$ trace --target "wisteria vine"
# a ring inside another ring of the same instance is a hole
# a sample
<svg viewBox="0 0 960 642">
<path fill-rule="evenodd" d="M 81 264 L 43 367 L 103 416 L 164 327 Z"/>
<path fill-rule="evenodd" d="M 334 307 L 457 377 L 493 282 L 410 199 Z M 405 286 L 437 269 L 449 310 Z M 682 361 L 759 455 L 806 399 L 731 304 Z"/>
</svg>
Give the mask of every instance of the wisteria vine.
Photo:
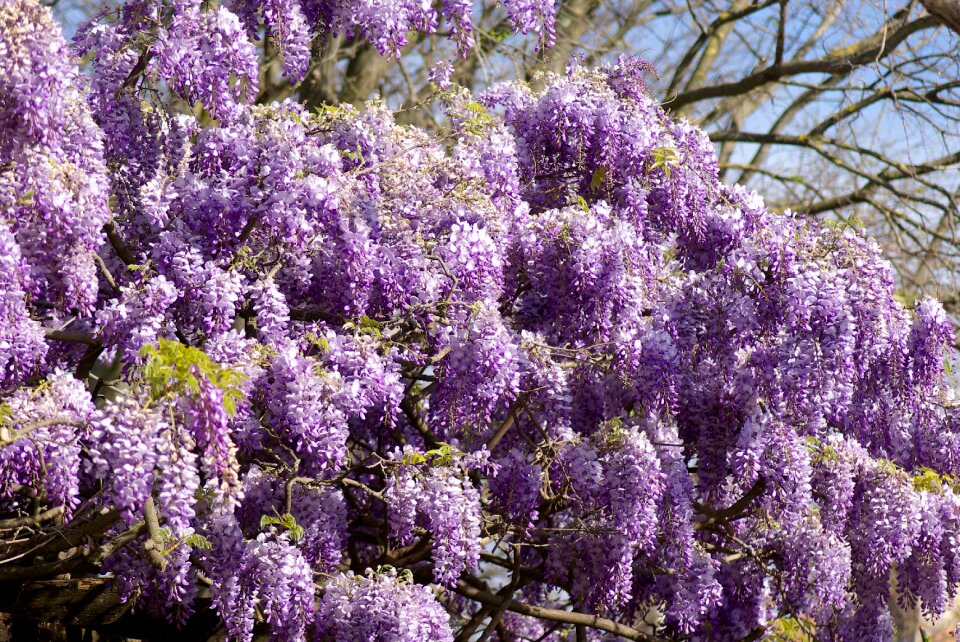
<svg viewBox="0 0 960 642">
<path fill-rule="evenodd" d="M 108 587 L 135 612 L 181 628 L 212 611 L 230 639 L 396 642 L 472 640 L 752 640 L 789 629 L 818 640 L 891 640 L 890 599 L 935 617 L 946 609 L 960 582 L 960 406 L 944 366 L 954 331 L 938 301 L 903 301 L 876 243 L 853 227 L 768 211 L 758 194 L 720 183 L 713 145 L 696 127 L 671 119 L 643 88 L 644 63 L 633 61 L 545 76 L 540 90 L 519 82 L 495 85 L 476 97 L 451 82 L 449 65 L 434 69 L 431 105 L 443 124 L 433 132 L 399 125 L 382 102 L 307 110 L 295 101 L 255 105 L 260 62 L 254 41 L 269 37 L 292 84 L 307 74 L 313 39 L 324 32 L 366 43 L 396 57 L 413 32 L 446 29 L 463 53 L 473 45 L 470 1 L 128 0 L 80 27 L 71 46 L 36 0 L 2 0 L 0 15 L 0 583 L 78 576 Z M 553 37 L 553 2 L 503 0 L 509 24 L 549 46 Z"/>
</svg>

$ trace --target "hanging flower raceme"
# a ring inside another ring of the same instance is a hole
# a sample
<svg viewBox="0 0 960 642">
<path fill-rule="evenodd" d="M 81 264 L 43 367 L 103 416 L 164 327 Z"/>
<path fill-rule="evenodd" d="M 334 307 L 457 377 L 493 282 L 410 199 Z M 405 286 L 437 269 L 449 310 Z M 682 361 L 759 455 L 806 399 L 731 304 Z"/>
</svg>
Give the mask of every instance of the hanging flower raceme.
<svg viewBox="0 0 960 642">
<path fill-rule="evenodd" d="M 328 584 L 317 613 L 315 635 L 321 642 L 413 642 L 423 640 L 438 642 L 451 642 L 454 638 L 447 615 L 442 606 L 426 587 L 414 584 L 393 569 L 380 573 L 369 572 L 364 578 L 351 573 L 338 575 Z"/>
<path fill-rule="evenodd" d="M 102 133 L 93 120 L 85 97 L 85 84 L 74 57 L 47 10 L 30 1 L 6 2 L 0 9 L 0 212 L 4 223 L 0 235 L 13 234 L 14 239 L 4 241 L 4 255 L 14 262 L 3 272 L 24 288 L 30 309 L 42 302 L 58 316 L 67 316 L 72 310 L 90 311 L 96 302 L 98 279 L 94 256 L 104 241 L 101 229 L 109 218 L 107 180 Z"/>
<path fill-rule="evenodd" d="M 390 522 L 391 536 L 401 545 L 412 541 L 417 526 L 425 528 L 433 539 L 434 578 L 439 584 L 452 585 L 465 570 L 475 568 L 479 560 L 481 509 L 479 493 L 466 473 L 472 469 L 487 466 L 485 454 L 466 455 L 447 445 L 423 454 L 411 449 L 396 454 L 394 461 L 398 469 L 391 477 L 384 492 Z"/>
</svg>

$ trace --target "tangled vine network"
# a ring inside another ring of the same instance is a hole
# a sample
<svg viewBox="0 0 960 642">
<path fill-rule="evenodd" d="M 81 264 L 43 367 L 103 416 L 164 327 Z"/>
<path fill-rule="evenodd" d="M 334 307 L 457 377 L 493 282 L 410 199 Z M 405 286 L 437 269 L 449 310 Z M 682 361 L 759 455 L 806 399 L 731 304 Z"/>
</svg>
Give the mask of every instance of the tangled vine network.
<svg viewBox="0 0 960 642">
<path fill-rule="evenodd" d="M 129 0 L 83 24 L 70 44 L 37 0 L 1 0 L 0 22 L 0 586 L 104 587 L 131 617 L 188 632 L 209 621 L 229 638 L 352 642 L 636 640 L 753 640 L 794 629 L 818 640 L 881 641 L 892 637 L 891 600 L 934 616 L 944 611 L 960 582 L 960 415 L 945 360 L 954 332 L 938 301 L 903 304 L 877 244 L 852 228 L 766 210 L 759 195 L 720 183 L 713 144 L 694 126 L 670 119 L 646 91 L 639 61 L 546 75 L 536 90 L 522 81 L 495 85 L 475 96 L 449 82 L 449 64 L 434 69 L 436 130 L 401 126 L 383 102 L 306 109 L 294 101 L 256 105 L 259 59 L 253 41 L 265 29 L 291 83 L 304 77 L 312 35 L 322 31 L 367 40 L 385 55 L 401 55 L 408 33 L 445 29 L 464 51 L 472 46 L 470 1 Z M 551 45 L 553 1 L 503 0 L 513 29 Z"/>
</svg>

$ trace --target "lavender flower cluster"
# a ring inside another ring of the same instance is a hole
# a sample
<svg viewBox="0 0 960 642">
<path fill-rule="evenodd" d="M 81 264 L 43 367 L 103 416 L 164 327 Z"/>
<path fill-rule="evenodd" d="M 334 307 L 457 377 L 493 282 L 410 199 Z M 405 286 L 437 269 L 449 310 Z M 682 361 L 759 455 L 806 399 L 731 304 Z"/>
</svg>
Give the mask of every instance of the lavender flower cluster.
<svg viewBox="0 0 960 642">
<path fill-rule="evenodd" d="M 442 134 L 398 125 L 383 104 L 307 111 L 293 101 L 253 106 L 259 64 L 251 38 L 266 30 L 293 81 L 307 73 L 312 35 L 319 30 L 367 40 L 382 53 L 397 54 L 411 30 L 434 31 L 442 18 L 463 49 L 471 44 L 470 2 L 244 0 L 225 4 L 131 0 L 78 32 L 73 52 L 36 0 L 6 0 L 0 14 L 0 514 L 43 538 L 79 527 L 87 538 L 55 562 L 33 557 L 35 540 L 5 542 L 4 578 L 90 570 L 136 609 L 181 625 L 191 621 L 204 593 L 231 639 L 250 640 L 260 628 L 277 640 L 450 641 L 488 623 L 503 639 L 580 640 L 567 626 L 581 613 L 587 640 L 605 640 L 618 631 L 654 639 L 734 640 L 798 625 L 819 640 L 890 640 L 890 598 L 936 617 L 960 584 L 960 404 L 942 366 L 954 332 L 938 301 L 903 304 L 877 244 L 854 228 L 769 212 L 758 194 L 720 183 L 712 144 L 692 125 L 671 120 L 637 81 L 646 66 L 633 61 L 545 77 L 542 90 L 508 82 L 473 97 L 436 73 L 447 129 Z M 553 38 L 553 3 L 503 1 L 515 28 Z M 74 53 L 88 56 L 91 76 L 81 76 Z"/>
</svg>

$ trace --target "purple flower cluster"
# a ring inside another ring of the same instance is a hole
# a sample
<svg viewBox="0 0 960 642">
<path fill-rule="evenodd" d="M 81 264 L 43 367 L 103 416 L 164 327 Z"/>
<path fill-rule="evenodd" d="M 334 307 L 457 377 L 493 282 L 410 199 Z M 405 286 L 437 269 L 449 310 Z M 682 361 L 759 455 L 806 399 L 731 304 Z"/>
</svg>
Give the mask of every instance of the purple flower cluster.
<svg viewBox="0 0 960 642">
<path fill-rule="evenodd" d="M 170 82 L 172 89 L 189 104 L 199 101 L 217 118 L 228 120 L 238 117 L 242 111 L 240 105 L 252 101 L 258 85 L 258 63 L 255 50 L 237 16 L 223 6 L 214 10 L 202 12 L 198 18 L 191 13 L 175 18 L 169 28 L 159 32 L 156 45 L 157 71 Z"/>
<path fill-rule="evenodd" d="M 479 560 L 481 515 L 480 494 L 466 474 L 467 470 L 475 465 L 468 460 L 449 465 L 427 459 L 425 464 L 415 464 L 418 453 L 410 448 L 403 452 L 399 470 L 388 480 L 384 495 L 390 522 L 391 537 L 401 544 L 407 544 L 413 539 L 416 526 L 422 526 L 433 538 L 433 575 L 436 582 L 449 586 L 455 584 L 457 579 L 465 570 L 475 568 Z"/>
<path fill-rule="evenodd" d="M 159 337 L 168 338 L 172 333 L 166 326 L 166 315 L 168 310 L 175 302 L 179 295 L 177 288 L 161 274 L 144 283 L 124 286 L 118 296 L 98 311 L 96 319 L 103 345 L 120 351 L 124 359 L 131 362 L 139 362 L 141 349 L 156 342 Z"/>
<path fill-rule="evenodd" d="M 195 568 L 190 559 L 191 553 L 190 547 L 177 538 L 170 542 L 172 549 L 164 555 L 167 564 L 162 570 L 153 565 L 142 553 L 147 537 L 141 536 L 106 560 L 103 569 L 114 576 L 113 585 L 121 600 L 133 602 L 133 611 L 183 624 L 194 614 L 192 604 L 198 592 Z"/>
<path fill-rule="evenodd" d="M 257 320 L 258 330 L 261 340 L 272 345 L 280 345 L 284 342 L 289 324 L 289 307 L 283 294 L 278 288 L 273 278 L 254 285 L 250 292 L 250 297 Z"/>
<path fill-rule="evenodd" d="M 27 305 L 27 267 L 15 238 L 5 223 L 0 220 L 0 389 L 6 390 L 22 382 L 39 367 L 47 353 L 48 347 L 44 339 L 44 332 L 40 323 L 31 319 Z"/>
<path fill-rule="evenodd" d="M 307 627 L 313 621 L 315 588 L 311 568 L 301 552 L 291 544 L 286 534 L 279 535 L 263 534 L 251 540 L 245 540 L 233 516 L 214 513 L 207 536 L 211 544 L 211 549 L 198 551 L 199 563 L 213 583 L 214 595 L 213 606 L 223 619 L 227 633 L 231 638 L 247 642 L 252 641 L 255 612 L 259 611 L 271 626 L 271 639 L 286 642 L 306 641 Z"/>
<path fill-rule="evenodd" d="M 223 483 L 226 491 L 230 492 L 239 485 L 236 449 L 230 436 L 231 420 L 224 406 L 224 392 L 215 385 L 194 366 L 191 373 L 198 383 L 194 395 L 186 402 L 185 419 L 194 442 L 201 453 L 201 468 L 208 478 Z"/>
<path fill-rule="evenodd" d="M 447 613 L 426 587 L 405 582 L 394 570 L 383 573 L 369 572 L 364 578 L 351 573 L 338 575 L 328 584 L 317 611 L 315 637 L 320 642 L 418 642 L 424 640 L 435 642 L 451 642 L 454 638 Z"/>
<path fill-rule="evenodd" d="M 179 330 L 192 338 L 200 336 L 214 336 L 224 333 L 232 327 L 243 290 L 242 276 L 237 271 L 231 271 L 204 257 L 202 250 L 184 236 L 171 231 L 163 236 L 151 252 L 160 272 L 165 275 L 181 294 L 176 303 L 174 316 Z"/>
<path fill-rule="evenodd" d="M 511 335 L 498 311 L 487 304 L 481 304 L 475 312 L 467 311 L 455 313 L 451 335 L 445 338 L 450 352 L 437 366 L 438 385 L 432 396 L 431 416 L 434 428 L 444 435 L 483 433 L 488 429 L 490 419 L 496 411 L 505 409 L 515 396 L 518 387 L 517 348 Z"/>
<path fill-rule="evenodd" d="M 296 346 L 289 343 L 282 347 L 274 358 L 265 377 L 267 384 L 264 392 L 267 397 L 268 423 L 273 426 L 280 438 L 290 446 L 302 460 L 306 471 L 312 474 L 319 474 L 336 469 L 345 459 L 345 444 L 348 432 L 347 417 L 340 405 L 336 403 L 341 382 L 336 373 L 322 371 L 320 364 L 300 354 Z"/>
<path fill-rule="evenodd" d="M 57 371 L 48 376 L 42 390 L 21 389 L 3 401 L 6 415 L 0 422 L 0 489 L 5 510 L 28 510 L 29 505 L 19 488 L 34 488 L 51 506 L 61 506 L 68 518 L 80 501 L 80 466 L 81 436 L 97 412 L 81 383 L 65 372 Z"/>
<path fill-rule="evenodd" d="M 338 490 L 308 487 L 297 483 L 291 488 L 290 511 L 297 524 L 304 529 L 303 535 L 295 543 L 311 566 L 321 572 L 330 572 L 339 565 L 347 535 L 347 519 L 348 513 L 343 494 Z M 263 516 L 273 517 L 285 511 L 285 483 L 256 467 L 252 467 L 245 476 L 243 482 L 243 501 L 237 512 L 241 526 L 246 533 L 259 533 Z"/>
<path fill-rule="evenodd" d="M 569 537 L 549 551 L 546 563 L 551 577 L 570 586 L 574 597 L 597 608 L 616 608 L 630 600 L 633 589 L 633 559 L 652 554 L 658 530 L 658 510 L 664 490 L 663 479 L 657 454 L 644 433 L 626 428 L 618 421 L 595 434 L 590 441 L 570 444 L 562 453 L 552 472 L 551 485 L 557 488 L 567 487 L 576 496 L 568 516 L 570 524 L 579 523 L 584 531 Z"/>
<path fill-rule="evenodd" d="M 165 439 L 172 428 L 168 423 L 161 407 L 144 409 L 139 399 L 124 397 L 108 405 L 102 414 L 93 422 L 88 438 L 89 459 L 87 463 L 87 474 L 105 483 L 105 496 L 108 502 L 122 512 L 127 521 L 134 522 L 141 519 L 144 506 L 153 489 L 156 468 Z"/>
<path fill-rule="evenodd" d="M 0 208 L 4 221 L 0 234 L 5 261 L 4 280 L 10 280 L 10 299 L 22 288 L 29 306 L 43 300 L 57 317 L 66 316 L 73 310 L 88 312 L 96 305 L 98 279 L 93 256 L 104 241 L 100 229 L 109 217 L 107 180 L 102 133 L 93 121 L 76 61 L 47 10 L 31 1 L 6 2 L 0 10 L 0 187 Z M 35 334 L 22 319 L 11 318 L 12 326 L 25 328 L 24 347 Z M 14 354 L 24 348 L 0 347 L 3 361 L 23 360 Z M 4 316 L 17 313 L 10 309 L 13 301 L 4 301 Z"/>
<path fill-rule="evenodd" d="M 504 6 L 512 24 L 517 31 L 525 34 L 531 32 L 537 33 L 540 37 L 542 46 L 551 47 L 555 40 L 555 23 L 554 2 L 550 0 L 504 0 Z"/>
</svg>

